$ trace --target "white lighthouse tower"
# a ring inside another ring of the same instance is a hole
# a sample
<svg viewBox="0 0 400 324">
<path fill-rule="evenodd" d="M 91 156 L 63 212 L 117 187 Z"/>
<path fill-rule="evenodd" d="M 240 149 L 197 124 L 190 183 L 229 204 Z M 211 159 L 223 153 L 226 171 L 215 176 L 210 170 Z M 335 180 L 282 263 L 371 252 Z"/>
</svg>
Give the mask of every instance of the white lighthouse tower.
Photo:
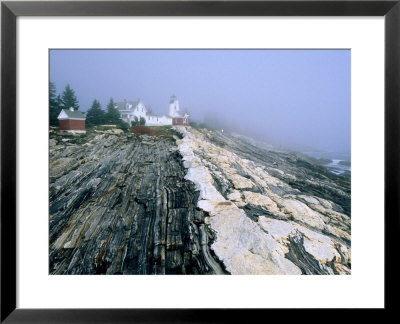
<svg viewBox="0 0 400 324">
<path fill-rule="evenodd" d="M 169 116 L 172 117 L 180 117 L 179 108 L 179 102 L 176 97 L 175 95 L 172 95 L 170 100 L 169 107 Z"/>
</svg>

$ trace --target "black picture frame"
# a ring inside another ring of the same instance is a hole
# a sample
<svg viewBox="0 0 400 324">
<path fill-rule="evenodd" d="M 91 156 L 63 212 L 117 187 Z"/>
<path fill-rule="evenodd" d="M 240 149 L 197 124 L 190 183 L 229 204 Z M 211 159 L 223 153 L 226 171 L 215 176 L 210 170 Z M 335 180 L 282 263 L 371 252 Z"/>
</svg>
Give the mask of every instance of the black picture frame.
<svg viewBox="0 0 400 324">
<path fill-rule="evenodd" d="M 98 323 L 159 322 L 163 323 L 236 322 L 244 316 L 249 320 L 265 319 L 267 309 L 178 309 L 16 309 L 16 188 L 16 36 L 16 19 L 20 16 L 385 16 L 385 190 L 385 310 L 396 308 L 395 298 L 390 298 L 398 285 L 398 280 L 393 263 L 397 258 L 398 252 L 396 240 L 399 234 L 399 215 L 400 207 L 399 182 L 400 148 L 399 141 L 400 113 L 400 0 L 362 1 L 353 0 L 347 1 L 318 0 L 310 1 L 263 0 L 259 1 L 126 1 L 120 2 L 106 1 L 66 2 L 56 1 L 2 1 L 1 6 L 1 322 L 10 323 Z"/>
</svg>

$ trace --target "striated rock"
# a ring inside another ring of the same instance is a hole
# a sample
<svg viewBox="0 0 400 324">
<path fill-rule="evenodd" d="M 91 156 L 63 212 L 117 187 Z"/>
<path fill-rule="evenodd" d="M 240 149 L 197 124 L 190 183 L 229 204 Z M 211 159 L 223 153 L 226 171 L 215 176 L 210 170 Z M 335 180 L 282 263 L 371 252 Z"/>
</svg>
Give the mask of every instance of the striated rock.
<svg viewBox="0 0 400 324">
<path fill-rule="evenodd" d="M 348 180 L 331 174 L 323 167 L 311 164 L 295 154 L 268 150 L 253 145 L 241 137 L 236 137 L 223 133 L 189 128 L 175 127 L 183 135 L 183 139 L 177 139 L 178 146 L 188 171 L 186 178 L 194 183 L 200 192 L 198 207 L 210 214 L 205 220 L 216 233 L 216 238 L 211 247 L 230 273 L 239 274 L 349 274 L 351 270 L 350 245 L 350 185 Z"/>
<path fill-rule="evenodd" d="M 222 274 L 226 272 L 210 247 L 214 239 L 214 234 L 204 222 L 205 213 L 197 208 L 198 193 L 191 182 L 184 179 L 186 173 L 180 156 L 171 137 L 153 138 L 103 132 L 100 136 L 88 135 L 83 144 L 72 144 L 68 146 L 61 140 L 58 145 L 52 139 L 50 153 L 50 186 L 49 190 L 50 210 L 50 274 Z"/>
<path fill-rule="evenodd" d="M 188 127 L 176 127 L 156 136 L 125 134 L 109 130 L 68 137 L 68 141 L 63 141 L 63 135 L 51 130 L 49 143 L 50 165 L 49 209 L 50 213 L 49 260 L 51 274 L 300 274 L 351 274 L 351 254 L 350 177 L 334 175 L 325 168 L 295 153 L 274 150 L 269 146 L 242 136 Z"/>
</svg>

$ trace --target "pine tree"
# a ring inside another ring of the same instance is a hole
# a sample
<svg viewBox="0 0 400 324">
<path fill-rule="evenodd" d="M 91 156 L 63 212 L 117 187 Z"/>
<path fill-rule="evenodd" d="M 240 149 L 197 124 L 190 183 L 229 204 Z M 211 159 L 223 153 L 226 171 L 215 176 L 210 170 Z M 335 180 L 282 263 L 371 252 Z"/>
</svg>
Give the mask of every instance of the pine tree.
<svg viewBox="0 0 400 324">
<path fill-rule="evenodd" d="M 50 107 L 54 106 L 54 105 L 56 102 L 56 87 L 54 83 L 50 82 L 49 83 L 49 101 Z"/>
<path fill-rule="evenodd" d="M 127 132 L 129 131 L 129 124 L 125 122 L 120 118 L 120 114 L 118 110 L 115 108 L 115 104 L 112 98 L 110 98 L 110 100 L 107 106 L 107 111 L 105 114 L 105 124 L 109 124 L 116 125 L 118 129 L 119 128 Z"/>
<path fill-rule="evenodd" d="M 139 125 L 139 121 L 137 116 L 134 116 L 134 119 L 131 123 L 132 126 L 138 126 Z"/>
<path fill-rule="evenodd" d="M 101 106 L 99 102 L 95 99 L 92 104 L 91 108 L 87 111 L 86 118 L 86 123 L 91 126 L 103 124 L 105 120 L 105 113 L 101 108 Z"/>
<path fill-rule="evenodd" d="M 114 124 L 119 125 L 119 124 L 121 120 L 119 111 L 115 108 L 115 104 L 112 98 L 110 98 L 110 100 L 107 106 L 107 110 L 105 118 L 107 124 Z"/>
<path fill-rule="evenodd" d="M 79 104 L 77 98 L 76 98 L 74 90 L 71 89 L 69 84 L 68 83 L 62 95 L 62 109 L 68 109 L 72 107 L 74 110 L 78 110 L 79 108 Z"/>
<path fill-rule="evenodd" d="M 61 111 L 62 107 L 62 99 L 60 93 L 58 96 L 57 94 L 56 103 L 60 109 Z"/>
<path fill-rule="evenodd" d="M 59 123 L 57 118 L 62 108 L 60 104 L 60 96 L 56 96 L 56 87 L 54 83 L 50 82 L 49 85 L 49 122 L 51 126 L 57 126 Z"/>
</svg>

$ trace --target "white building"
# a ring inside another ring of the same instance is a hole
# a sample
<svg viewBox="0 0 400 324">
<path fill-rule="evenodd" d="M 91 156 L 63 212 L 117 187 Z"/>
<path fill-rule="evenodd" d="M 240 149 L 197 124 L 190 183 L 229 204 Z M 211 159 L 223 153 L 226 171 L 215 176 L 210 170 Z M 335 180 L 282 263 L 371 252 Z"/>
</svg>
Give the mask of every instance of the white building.
<svg viewBox="0 0 400 324">
<path fill-rule="evenodd" d="M 180 110 L 179 106 L 179 102 L 176 97 L 175 95 L 172 95 L 170 99 L 169 108 L 169 116 L 172 117 L 181 117 L 179 111 Z"/>
<path fill-rule="evenodd" d="M 149 110 L 140 99 L 136 101 L 128 101 L 120 102 L 115 104 L 115 108 L 119 110 L 122 119 L 130 125 L 130 127 L 135 120 L 135 116 L 139 122 L 141 117 L 145 119 L 146 123 L 144 124 L 147 126 L 179 125 L 188 125 L 189 123 L 188 119 L 189 115 L 187 114 L 182 115 L 179 111 L 179 102 L 176 97 L 177 96 L 172 96 L 169 105 L 169 114 L 167 117 L 166 115 L 160 116 L 152 114 Z"/>
</svg>

